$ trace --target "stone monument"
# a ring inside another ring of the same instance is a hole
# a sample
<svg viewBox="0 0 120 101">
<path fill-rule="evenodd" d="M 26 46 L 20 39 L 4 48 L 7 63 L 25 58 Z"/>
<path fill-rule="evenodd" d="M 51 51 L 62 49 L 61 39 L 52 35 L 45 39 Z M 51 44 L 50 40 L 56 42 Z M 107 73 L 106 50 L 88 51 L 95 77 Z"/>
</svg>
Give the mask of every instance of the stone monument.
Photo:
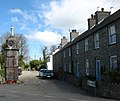
<svg viewBox="0 0 120 101">
<path fill-rule="evenodd" d="M 5 51 L 6 49 L 5 54 L 5 80 L 8 81 L 17 81 L 18 79 L 18 52 L 19 50 L 17 46 L 17 38 L 14 34 L 14 28 L 12 25 L 11 29 L 11 33 L 7 40 L 6 41 L 6 47 Z"/>
</svg>

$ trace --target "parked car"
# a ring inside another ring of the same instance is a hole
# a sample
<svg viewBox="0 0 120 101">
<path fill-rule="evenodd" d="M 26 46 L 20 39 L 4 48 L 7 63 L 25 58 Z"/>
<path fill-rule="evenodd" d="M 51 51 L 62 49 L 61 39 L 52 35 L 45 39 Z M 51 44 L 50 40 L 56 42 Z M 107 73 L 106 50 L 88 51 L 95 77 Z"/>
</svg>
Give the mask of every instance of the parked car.
<svg viewBox="0 0 120 101">
<path fill-rule="evenodd" d="M 39 76 L 43 78 L 48 77 L 54 77 L 54 75 L 53 70 L 41 69 L 39 72 Z"/>
</svg>

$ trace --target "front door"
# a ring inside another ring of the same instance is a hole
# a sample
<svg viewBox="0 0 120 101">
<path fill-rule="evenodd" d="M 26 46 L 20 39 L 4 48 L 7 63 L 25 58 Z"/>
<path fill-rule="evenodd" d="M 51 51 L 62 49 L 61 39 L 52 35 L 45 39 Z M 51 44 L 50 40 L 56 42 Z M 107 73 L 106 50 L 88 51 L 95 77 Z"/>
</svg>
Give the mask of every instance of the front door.
<svg viewBox="0 0 120 101">
<path fill-rule="evenodd" d="M 101 80 L 101 74 L 100 63 L 100 59 L 98 57 L 96 60 L 96 79 L 97 81 Z"/>
<path fill-rule="evenodd" d="M 80 63 L 77 62 L 77 66 L 76 75 L 78 77 L 80 77 Z"/>
</svg>

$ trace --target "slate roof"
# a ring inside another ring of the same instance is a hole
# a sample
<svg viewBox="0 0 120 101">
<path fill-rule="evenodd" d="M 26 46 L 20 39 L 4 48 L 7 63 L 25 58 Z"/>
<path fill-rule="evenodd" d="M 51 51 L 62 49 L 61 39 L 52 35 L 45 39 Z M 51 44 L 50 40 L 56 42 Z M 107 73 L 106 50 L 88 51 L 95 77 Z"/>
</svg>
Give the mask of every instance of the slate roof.
<svg viewBox="0 0 120 101">
<path fill-rule="evenodd" d="M 98 24 L 94 27 L 93 28 L 86 31 L 80 35 L 71 42 L 67 43 L 60 51 L 61 51 L 71 46 L 81 40 L 82 40 L 88 36 L 103 28 L 108 25 L 117 20 L 120 19 L 120 9 L 105 19 L 99 24 Z"/>
</svg>

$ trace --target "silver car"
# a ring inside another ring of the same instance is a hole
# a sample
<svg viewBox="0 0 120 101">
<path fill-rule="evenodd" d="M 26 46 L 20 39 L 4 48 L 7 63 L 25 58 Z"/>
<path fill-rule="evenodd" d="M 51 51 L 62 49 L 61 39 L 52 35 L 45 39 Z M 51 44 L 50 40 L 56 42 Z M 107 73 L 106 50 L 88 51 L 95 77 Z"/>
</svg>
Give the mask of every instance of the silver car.
<svg viewBox="0 0 120 101">
<path fill-rule="evenodd" d="M 53 77 L 54 75 L 53 71 L 51 70 L 43 69 L 45 70 L 42 69 L 41 71 L 40 69 L 39 76 L 44 78 L 45 77 Z"/>
</svg>

